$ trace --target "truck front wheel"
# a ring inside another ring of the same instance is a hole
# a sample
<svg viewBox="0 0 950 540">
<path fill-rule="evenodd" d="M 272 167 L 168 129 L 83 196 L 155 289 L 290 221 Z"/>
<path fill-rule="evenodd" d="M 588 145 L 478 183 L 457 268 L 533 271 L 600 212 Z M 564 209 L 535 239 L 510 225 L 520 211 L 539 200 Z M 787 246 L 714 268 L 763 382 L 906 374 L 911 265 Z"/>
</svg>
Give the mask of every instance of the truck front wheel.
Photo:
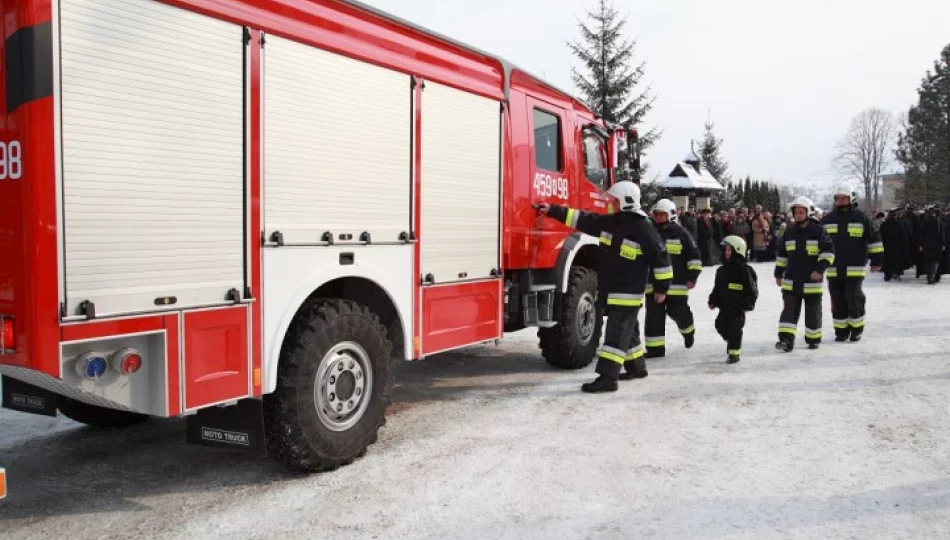
<svg viewBox="0 0 950 540">
<path fill-rule="evenodd" d="M 74 421 L 93 427 L 106 429 L 124 427 L 146 421 L 149 416 L 140 414 L 90 405 L 82 402 L 61 396 L 58 397 L 57 404 L 59 413 Z"/>
<path fill-rule="evenodd" d="M 568 289 L 563 298 L 559 325 L 549 328 L 541 328 L 538 333 L 543 356 L 550 365 L 560 368 L 574 370 L 586 367 L 593 361 L 600 342 L 603 321 L 602 314 L 596 309 L 597 275 L 593 270 L 582 267 L 576 267 L 571 270 Z"/>
<path fill-rule="evenodd" d="M 368 446 L 376 441 L 378 431 L 385 423 L 385 412 L 389 404 L 392 381 L 392 346 L 378 317 L 364 306 L 345 300 L 321 300 L 304 309 L 297 317 L 289 330 L 281 352 L 276 392 L 264 397 L 264 416 L 268 452 L 289 466 L 311 472 L 331 470 L 350 463 L 364 454 Z"/>
</svg>

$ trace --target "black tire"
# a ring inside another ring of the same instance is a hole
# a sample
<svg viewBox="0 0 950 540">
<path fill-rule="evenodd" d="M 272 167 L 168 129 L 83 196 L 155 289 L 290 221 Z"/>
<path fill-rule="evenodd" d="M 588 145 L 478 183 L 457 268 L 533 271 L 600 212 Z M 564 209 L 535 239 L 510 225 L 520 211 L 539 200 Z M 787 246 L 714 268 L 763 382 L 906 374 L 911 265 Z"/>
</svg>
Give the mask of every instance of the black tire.
<svg viewBox="0 0 950 540">
<path fill-rule="evenodd" d="M 543 357 L 552 366 L 564 369 L 577 370 L 588 366 L 593 360 L 600 342 L 603 322 L 602 313 L 594 307 L 594 323 L 592 335 L 586 340 L 581 337 L 581 323 L 579 309 L 581 302 L 593 302 L 597 293 L 597 275 L 593 270 L 582 267 L 576 267 L 571 270 L 568 289 L 562 300 L 562 309 L 559 319 L 560 323 L 555 327 L 539 329 L 538 334 Z"/>
<path fill-rule="evenodd" d="M 74 421 L 96 428 L 108 429 L 124 427 L 144 422 L 150 417 L 146 415 L 95 406 L 61 396 L 60 395 L 57 401 L 59 413 Z"/>
<path fill-rule="evenodd" d="M 392 345 L 379 318 L 366 307 L 350 301 L 334 299 L 317 301 L 302 309 L 291 325 L 281 351 L 276 392 L 265 397 L 263 402 L 267 450 L 272 456 L 291 467 L 311 472 L 332 470 L 351 463 L 366 452 L 367 447 L 377 440 L 378 431 L 385 423 L 385 412 L 389 405 L 392 382 Z M 355 344 L 365 352 L 372 377 L 372 388 L 356 402 L 361 406 L 366 401 L 364 412 L 352 426 L 342 430 L 331 429 L 320 416 L 328 414 L 323 406 L 318 413 L 316 392 L 321 366 L 334 349 L 348 343 Z"/>
</svg>

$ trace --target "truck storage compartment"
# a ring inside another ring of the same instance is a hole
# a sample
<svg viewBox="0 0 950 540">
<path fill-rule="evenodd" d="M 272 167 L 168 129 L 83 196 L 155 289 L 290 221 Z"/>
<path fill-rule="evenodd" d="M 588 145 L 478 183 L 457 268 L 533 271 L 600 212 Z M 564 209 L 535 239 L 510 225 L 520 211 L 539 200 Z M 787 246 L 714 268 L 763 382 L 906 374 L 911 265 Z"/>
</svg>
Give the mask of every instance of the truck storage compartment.
<svg viewBox="0 0 950 540">
<path fill-rule="evenodd" d="M 66 316 L 82 315 L 91 306 L 97 316 L 225 303 L 231 290 L 244 291 L 245 145 L 244 97 L 245 91 L 243 28 L 152 0 L 61 0 L 62 133 L 65 251 Z"/>
<path fill-rule="evenodd" d="M 226 308 L 184 313 L 183 318 L 183 354 L 181 359 L 183 367 L 185 410 L 193 410 L 200 407 L 246 397 L 250 393 L 249 368 L 250 364 L 247 327 L 248 323 L 248 309 L 243 307 Z"/>
<path fill-rule="evenodd" d="M 264 51 L 264 149 L 265 237 L 274 243 L 318 245 L 328 243 L 388 243 L 399 242 L 402 234 L 410 231 L 410 207 L 412 124 L 411 119 L 412 97 L 411 78 L 406 75 L 275 36 L 267 36 Z"/>
<path fill-rule="evenodd" d="M 501 108 L 499 102 L 427 81 L 422 97 L 422 162 L 421 255 L 422 275 L 431 283 L 445 283 L 493 278 L 493 270 L 499 268 L 501 161 Z"/>
</svg>

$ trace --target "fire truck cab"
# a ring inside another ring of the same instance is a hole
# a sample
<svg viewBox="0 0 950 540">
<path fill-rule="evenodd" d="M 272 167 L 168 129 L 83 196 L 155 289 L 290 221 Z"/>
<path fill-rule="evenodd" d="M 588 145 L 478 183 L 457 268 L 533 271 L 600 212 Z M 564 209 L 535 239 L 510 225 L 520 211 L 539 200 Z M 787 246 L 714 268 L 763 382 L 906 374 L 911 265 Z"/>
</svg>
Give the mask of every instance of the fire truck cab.
<svg viewBox="0 0 950 540">
<path fill-rule="evenodd" d="M 66 417 L 94 426 L 122 426 L 154 417 L 187 416 L 189 441 L 264 451 L 295 467 L 316 472 L 351 463 L 375 440 L 389 406 L 393 360 L 416 360 L 452 349 L 500 339 L 506 331 L 538 327 L 543 356 L 555 367 L 578 369 L 592 362 L 602 319 L 595 311 L 597 240 L 538 217 L 531 204 L 549 202 L 601 213 L 612 210 L 607 190 L 621 170 L 639 169 L 636 132 L 604 125 L 578 100 L 505 61 L 359 3 L 339 0 L 0 0 L 0 79 L 0 370 L 5 408 Z"/>
</svg>

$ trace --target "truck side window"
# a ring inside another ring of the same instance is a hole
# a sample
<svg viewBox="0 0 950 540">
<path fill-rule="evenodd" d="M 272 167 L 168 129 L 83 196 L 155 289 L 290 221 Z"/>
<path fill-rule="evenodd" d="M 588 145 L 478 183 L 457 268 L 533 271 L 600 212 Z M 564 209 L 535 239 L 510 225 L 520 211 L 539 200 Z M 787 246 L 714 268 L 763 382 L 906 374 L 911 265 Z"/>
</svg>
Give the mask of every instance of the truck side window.
<svg viewBox="0 0 950 540">
<path fill-rule="evenodd" d="M 603 190 L 609 189 L 609 178 L 607 166 L 607 159 L 604 141 L 592 132 L 584 131 L 584 141 L 583 141 L 585 169 L 588 180 Z"/>
<path fill-rule="evenodd" d="M 561 128 L 559 116 L 537 109 L 533 109 L 533 113 L 536 168 L 553 172 L 562 172 L 563 164 L 561 146 Z"/>
</svg>

